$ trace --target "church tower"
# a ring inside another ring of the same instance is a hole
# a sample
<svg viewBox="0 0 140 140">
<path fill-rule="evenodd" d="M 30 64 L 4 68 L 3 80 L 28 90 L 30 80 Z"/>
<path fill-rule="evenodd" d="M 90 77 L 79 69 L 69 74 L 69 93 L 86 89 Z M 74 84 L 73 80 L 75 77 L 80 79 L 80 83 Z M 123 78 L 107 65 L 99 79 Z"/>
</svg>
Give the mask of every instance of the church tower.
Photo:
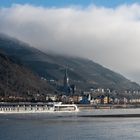
<svg viewBox="0 0 140 140">
<path fill-rule="evenodd" d="M 69 78 L 67 73 L 67 69 L 65 69 L 64 79 L 63 84 L 64 87 L 69 87 Z"/>
<path fill-rule="evenodd" d="M 65 69 L 65 71 L 63 83 L 63 89 L 66 94 L 69 94 L 70 92 L 69 78 L 68 76 L 67 69 Z"/>
</svg>

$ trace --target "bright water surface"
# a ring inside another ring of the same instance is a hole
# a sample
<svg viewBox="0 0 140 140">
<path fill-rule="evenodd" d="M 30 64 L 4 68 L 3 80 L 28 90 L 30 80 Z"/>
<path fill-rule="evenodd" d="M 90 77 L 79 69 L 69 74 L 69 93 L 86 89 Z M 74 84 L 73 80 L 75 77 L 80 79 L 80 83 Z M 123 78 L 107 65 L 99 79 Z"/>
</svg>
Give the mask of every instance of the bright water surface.
<svg viewBox="0 0 140 140">
<path fill-rule="evenodd" d="M 90 111 L 92 112 L 81 112 L 77 114 L 75 113 L 65 113 L 37 114 L 11 114 L 7 115 L 1 114 L 0 117 L 0 140 L 140 140 L 140 118 L 97 118 L 87 117 L 89 118 L 81 117 L 76 116 L 80 114 L 85 115 L 90 114 L 94 114 L 94 112 Z M 133 110 L 132 112 L 136 112 L 137 114 L 137 110 Z M 104 112 L 108 112 L 107 110 Z"/>
</svg>

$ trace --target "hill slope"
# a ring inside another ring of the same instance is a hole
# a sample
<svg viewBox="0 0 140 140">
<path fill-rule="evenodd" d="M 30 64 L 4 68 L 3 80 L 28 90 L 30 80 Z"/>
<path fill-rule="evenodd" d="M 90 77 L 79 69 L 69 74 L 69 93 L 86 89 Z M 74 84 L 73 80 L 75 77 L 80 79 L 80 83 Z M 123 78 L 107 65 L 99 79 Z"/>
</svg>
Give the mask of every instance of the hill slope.
<svg viewBox="0 0 140 140">
<path fill-rule="evenodd" d="M 17 63 L 20 63 L 25 66 L 29 68 L 41 76 L 47 78 L 48 80 L 52 79 L 56 80 L 60 83 L 62 83 L 65 68 L 68 67 L 68 72 L 71 82 L 77 85 L 81 88 L 85 89 L 90 88 L 94 88 L 99 87 L 115 89 L 140 89 L 139 85 L 133 82 L 132 82 L 121 75 L 110 70 L 90 60 L 86 59 L 70 57 L 44 53 L 32 47 L 31 47 L 27 44 L 21 42 L 15 39 L 2 35 L 0 35 L 0 49 L 2 50 L 9 56 Z"/>
<path fill-rule="evenodd" d="M 23 67 L 16 64 L 10 59 L 7 56 L 0 52 L 0 96 L 4 96 L 8 97 L 11 96 L 15 96 L 28 97 L 39 94 L 41 95 L 46 94 L 54 91 L 53 90 L 45 81 L 40 80 L 40 78 L 32 73 L 32 72 L 28 70 Z"/>
</svg>

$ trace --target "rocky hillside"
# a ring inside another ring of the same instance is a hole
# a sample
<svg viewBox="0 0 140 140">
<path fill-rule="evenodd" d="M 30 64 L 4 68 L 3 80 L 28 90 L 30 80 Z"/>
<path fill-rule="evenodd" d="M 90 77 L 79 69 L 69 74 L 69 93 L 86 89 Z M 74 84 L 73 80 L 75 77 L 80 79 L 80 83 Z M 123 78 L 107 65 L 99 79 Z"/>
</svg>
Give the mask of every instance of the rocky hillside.
<svg viewBox="0 0 140 140">
<path fill-rule="evenodd" d="M 99 87 L 106 88 L 117 89 L 115 90 L 122 89 L 140 89 L 139 85 L 133 82 L 132 82 L 121 75 L 110 70 L 90 60 L 81 58 L 62 56 L 54 54 L 44 53 L 32 47 L 25 43 L 23 43 L 15 39 L 2 35 L 0 35 L 0 49 L 6 53 L 10 58 L 17 63 L 27 67 L 29 68 L 40 76 L 44 77 L 48 80 L 55 80 L 59 83 L 62 83 L 65 68 L 67 67 L 68 69 L 68 73 L 72 84 L 76 84 L 79 87 L 83 89 L 95 88 Z"/>
</svg>

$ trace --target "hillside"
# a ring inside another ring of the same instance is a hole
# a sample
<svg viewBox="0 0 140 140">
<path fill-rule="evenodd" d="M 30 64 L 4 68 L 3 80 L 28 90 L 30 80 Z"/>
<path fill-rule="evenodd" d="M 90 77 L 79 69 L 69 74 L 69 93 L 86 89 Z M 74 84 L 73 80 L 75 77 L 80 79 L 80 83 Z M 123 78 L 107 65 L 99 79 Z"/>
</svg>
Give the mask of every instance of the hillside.
<svg viewBox="0 0 140 140">
<path fill-rule="evenodd" d="M 44 77 L 48 80 L 52 79 L 57 81 L 57 82 L 61 84 L 63 79 L 64 73 L 65 68 L 67 67 L 68 69 L 68 73 L 70 78 L 70 82 L 77 85 L 79 87 L 83 89 L 95 88 L 100 87 L 105 88 L 109 88 L 118 90 L 127 89 L 140 89 L 139 85 L 133 82 L 132 82 L 121 75 L 110 70 L 90 60 L 81 58 L 62 56 L 54 54 L 44 53 L 34 48 L 29 46 L 28 44 L 24 43 L 12 38 L 8 37 L 4 35 L 0 35 L 0 49 L 6 53 L 10 58 L 17 63 L 27 67 L 29 68 L 40 76 Z"/>
<path fill-rule="evenodd" d="M 28 70 L 22 66 L 16 64 L 8 57 L 2 53 L 0 51 L 0 96 L 4 96 L 8 97 L 10 96 L 29 97 L 27 98 L 35 96 L 34 97 L 38 94 L 43 95 L 48 93 L 52 93 L 54 92 L 52 88 L 44 81 L 40 80 L 40 78 L 32 73 L 32 72 Z"/>
</svg>

